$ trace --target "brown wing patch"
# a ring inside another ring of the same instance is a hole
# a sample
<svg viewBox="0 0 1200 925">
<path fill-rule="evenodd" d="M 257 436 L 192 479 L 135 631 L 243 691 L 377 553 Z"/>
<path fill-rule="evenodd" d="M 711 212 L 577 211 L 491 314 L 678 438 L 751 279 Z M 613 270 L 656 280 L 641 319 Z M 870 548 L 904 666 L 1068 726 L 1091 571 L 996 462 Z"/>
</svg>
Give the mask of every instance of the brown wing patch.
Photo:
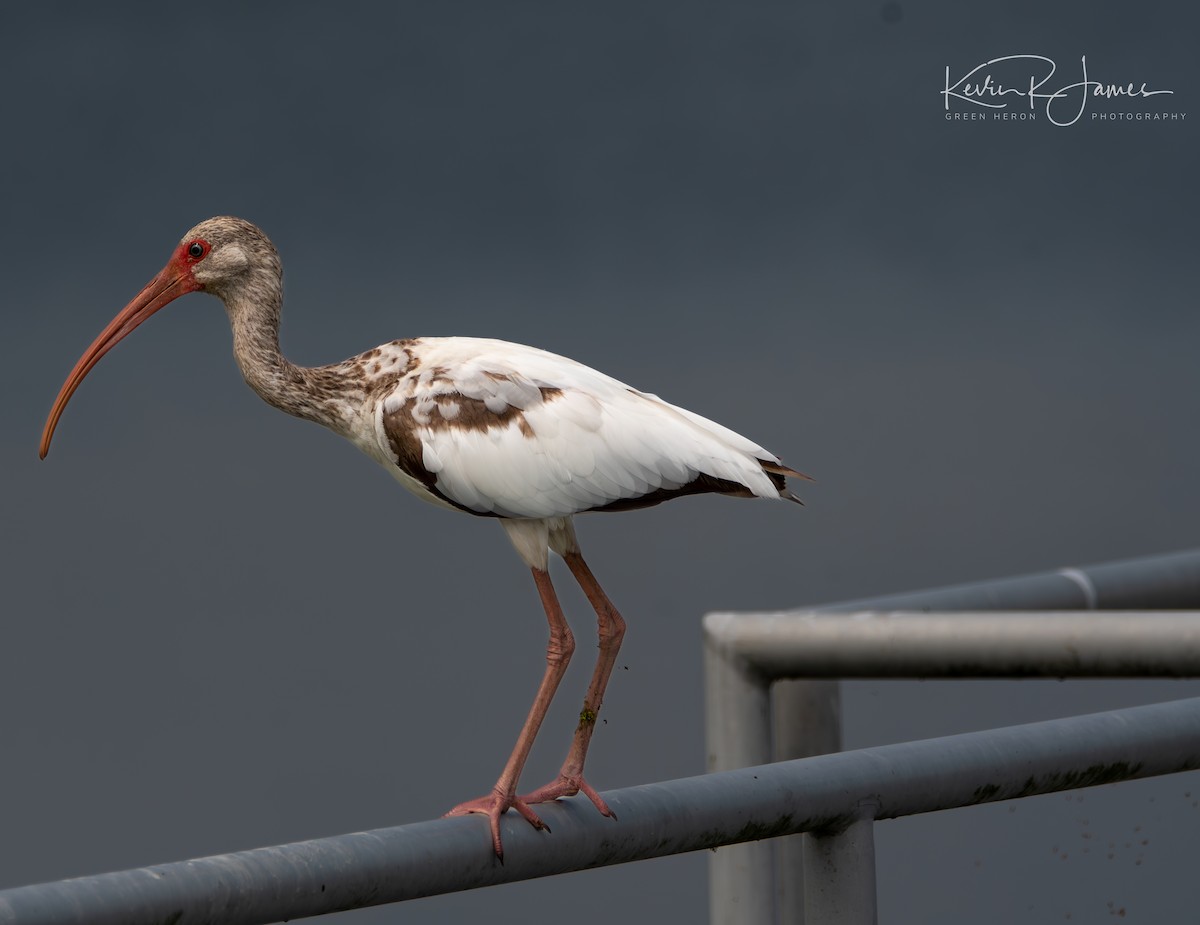
<svg viewBox="0 0 1200 925">
<path fill-rule="evenodd" d="M 437 490 L 437 475 L 424 467 L 424 452 L 420 436 L 421 431 L 457 430 L 483 432 L 515 425 L 524 437 L 531 439 L 536 435 L 526 419 L 526 410 L 508 404 L 500 411 L 492 411 L 484 400 L 465 396 L 461 392 L 448 390 L 411 396 L 393 411 L 383 413 L 383 426 L 398 467 L 440 498 L 460 509 L 481 516 L 498 516 L 490 513 L 475 511 L 460 504 Z M 448 369 L 436 367 L 421 371 L 422 380 L 427 384 L 438 382 L 444 387 L 450 381 Z M 561 389 L 546 387 L 540 389 L 540 405 L 553 401 L 563 394 Z"/>
<path fill-rule="evenodd" d="M 506 428 L 515 422 L 523 436 L 531 439 L 535 434 L 526 419 L 526 411 L 531 410 L 529 406 L 523 408 L 507 403 L 499 410 L 493 410 L 484 399 L 466 396 L 456 389 L 450 388 L 453 383 L 448 370 L 438 367 L 421 371 L 421 384 L 434 387 L 409 397 L 391 416 L 398 416 L 409 429 L 420 427 L 435 430 L 453 430 L 486 431 L 498 428 Z M 554 387 L 542 387 L 538 390 L 540 397 L 533 406 L 539 407 L 555 400 L 562 395 L 562 390 Z M 497 374 L 487 373 L 490 377 L 497 378 Z"/>
<path fill-rule="evenodd" d="M 497 516 L 486 512 L 479 512 L 460 504 L 440 491 L 437 486 L 436 474 L 425 468 L 423 458 L 423 448 L 416 430 L 416 425 L 410 414 L 406 413 L 407 404 L 395 412 L 383 414 L 384 429 L 397 465 L 400 470 L 420 483 L 432 494 L 447 503 L 465 512 L 479 516 Z"/>
<path fill-rule="evenodd" d="M 436 477 L 423 466 L 423 450 L 420 440 L 411 425 L 411 420 L 405 421 L 400 413 L 384 415 L 383 421 L 385 432 L 399 469 L 433 491 L 436 483 Z"/>
</svg>

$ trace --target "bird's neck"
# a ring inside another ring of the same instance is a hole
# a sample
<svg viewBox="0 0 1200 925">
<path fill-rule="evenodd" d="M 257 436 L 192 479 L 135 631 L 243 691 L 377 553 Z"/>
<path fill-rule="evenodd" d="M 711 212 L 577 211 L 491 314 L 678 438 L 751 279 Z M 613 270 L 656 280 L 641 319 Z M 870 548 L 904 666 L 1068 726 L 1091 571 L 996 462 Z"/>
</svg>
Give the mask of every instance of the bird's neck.
<svg viewBox="0 0 1200 925">
<path fill-rule="evenodd" d="M 279 342 L 281 289 L 277 286 L 225 299 L 232 327 L 235 358 L 247 384 L 268 403 L 289 414 L 319 423 L 343 434 L 348 433 L 361 401 L 355 402 L 355 393 L 362 390 L 336 366 L 309 368 L 296 365 L 283 356 Z"/>
</svg>

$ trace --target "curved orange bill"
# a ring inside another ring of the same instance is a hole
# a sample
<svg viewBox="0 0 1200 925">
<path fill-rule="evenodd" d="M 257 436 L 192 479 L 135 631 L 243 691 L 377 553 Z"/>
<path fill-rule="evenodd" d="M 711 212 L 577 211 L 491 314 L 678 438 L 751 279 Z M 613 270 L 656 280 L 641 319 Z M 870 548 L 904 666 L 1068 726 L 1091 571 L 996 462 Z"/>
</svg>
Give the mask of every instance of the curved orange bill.
<svg viewBox="0 0 1200 925">
<path fill-rule="evenodd" d="M 70 398 L 92 368 L 120 341 L 154 313 L 182 295 L 200 289 L 189 268 L 173 258 L 106 327 L 79 359 L 62 386 L 46 421 L 39 448 L 39 457 L 44 459 L 47 455 L 56 426 Z"/>
</svg>

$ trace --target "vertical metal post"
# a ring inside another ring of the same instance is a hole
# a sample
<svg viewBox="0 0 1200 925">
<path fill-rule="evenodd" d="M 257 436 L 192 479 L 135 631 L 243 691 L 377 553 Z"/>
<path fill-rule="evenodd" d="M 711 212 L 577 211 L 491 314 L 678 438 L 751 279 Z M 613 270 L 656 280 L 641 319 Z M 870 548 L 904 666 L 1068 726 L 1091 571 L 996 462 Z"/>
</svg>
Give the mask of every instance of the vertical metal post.
<svg viewBox="0 0 1200 925">
<path fill-rule="evenodd" d="M 781 679 L 770 688 L 774 725 L 774 761 L 782 761 L 838 752 L 842 749 L 840 682 L 827 680 Z M 789 836 L 774 840 L 778 897 L 778 921 L 784 925 L 797 925 L 804 922 L 805 897 L 804 882 L 804 837 Z"/>
<path fill-rule="evenodd" d="M 805 877 L 804 902 L 805 921 L 818 925 L 877 925 L 877 911 L 875 856 L 873 836 L 874 817 L 870 813 L 853 823 L 846 829 L 835 834 L 810 834 L 801 836 L 805 842 Z"/>
<path fill-rule="evenodd" d="M 742 660 L 728 656 L 714 645 L 712 637 L 708 635 L 705 648 L 707 769 L 710 773 L 760 765 L 771 762 L 771 717 L 769 681 L 749 669 Z M 770 840 L 724 847 L 709 856 L 710 922 L 714 925 L 775 925 L 774 863 Z"/>
</svg>

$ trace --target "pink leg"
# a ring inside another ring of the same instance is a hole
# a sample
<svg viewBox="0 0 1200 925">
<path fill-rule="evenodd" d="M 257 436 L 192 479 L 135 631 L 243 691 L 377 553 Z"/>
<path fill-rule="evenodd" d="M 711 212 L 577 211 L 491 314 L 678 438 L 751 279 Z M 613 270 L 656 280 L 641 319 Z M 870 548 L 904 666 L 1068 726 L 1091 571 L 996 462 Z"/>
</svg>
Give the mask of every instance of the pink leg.
<svg viewBox="0 0 1200 925">
<path fill-rule="evenodd" d="M 503 860 L 503 851 L 499 828 L 499 818 L 509 807 L 514 808 L 537 829 L 549 829 L 516 793 L 517 783 L 539 729 L 558 686 L 565 673 L 574 648 L 573 635 L 565 620 L 547 571 L 534 568 L 532 572 L 550 627 L 546 670 L 527 718 L 508 761 L 491 794 L 456 806 L 446 816 L 456 816 L 474 812 L 489 816 L 493 848 L 498 859 Z"/>
<path fill-rule="evenodd" d="M 625 630 L 626 624 L 593 575 L 577 550 L 563 557 L 596 612 L 598 621 L 599 653 L 570 750 L 556 780 L 521 798 L 527 804 L 545 802 L 582 792 L 604 816 L 616 817 L 599 795 L 584 779 L 583 770 L 590 741 L 601 706 L 605 690 L 614 667 Z"/>
</svg>

